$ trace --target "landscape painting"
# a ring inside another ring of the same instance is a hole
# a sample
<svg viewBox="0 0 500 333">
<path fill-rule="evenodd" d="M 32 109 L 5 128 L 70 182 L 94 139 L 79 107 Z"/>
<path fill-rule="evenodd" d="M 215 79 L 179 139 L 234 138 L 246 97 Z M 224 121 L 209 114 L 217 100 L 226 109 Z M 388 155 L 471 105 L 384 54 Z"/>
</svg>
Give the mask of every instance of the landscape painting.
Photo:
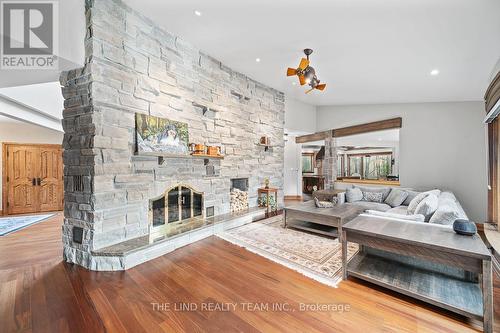
<svg viewBox="0 0 500 333">
<path fill-rule="evenodd" d="M 160 155 L 171 155 L 188 154 L 189 137 L 188 130 L 188 126 L 186 123 L 174 121 L 168 119 L 151 116 L 144 114 L 136 114 L 136 127 L 137 149 L 137 153 L 157 153 Z"/>
</svg>

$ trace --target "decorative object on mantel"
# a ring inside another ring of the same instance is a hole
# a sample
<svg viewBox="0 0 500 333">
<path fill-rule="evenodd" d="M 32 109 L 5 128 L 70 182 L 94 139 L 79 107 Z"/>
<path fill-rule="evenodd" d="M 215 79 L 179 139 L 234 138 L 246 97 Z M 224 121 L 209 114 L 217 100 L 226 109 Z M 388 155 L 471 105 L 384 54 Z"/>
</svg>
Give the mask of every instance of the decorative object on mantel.
<svg viewBox="0 0 500 333">
<path fill-rule="evenodd" d="M 454 221 L 453 226 L 454 231 L 458 234 L 471 236 L 477 233 L 477 228 L 474 222 L 464 219 L 458 219 Z"/>
<path fill-rule="evenodd" d="M 270 138 L 266 136 L 262 136 L 259 141 L 258 145 L 261 146 L 263 146 L 266 152 L 270 149 L 268 148 L 272 148 L 270 140 Z"/>
<path fill-rule="evenodd" d="M 269 186 L 270 182 L 269 178 L 265 178 L 264 182 L 265 186 L 265 189 L 269 189 Z"/>
<path fill-rule="evenodd" d="M 267 212 L 268 214 L 271 210 L 273 211 L 277 211 L 277 195 L 278 189 L 276 188 L 259 188 L 258 191 L 258 203 L 260 207 L 265 207 L 267 208 Z"/>
<path fill-rule="evenodd" d="M 144 114 L 136 113 L 136 132 L 137 152 L 138 154 L 187 155 L 189 142 L 188 125 L 182 122 L 173 121 L 165 118 L 161 118 Z"/>
</svg>

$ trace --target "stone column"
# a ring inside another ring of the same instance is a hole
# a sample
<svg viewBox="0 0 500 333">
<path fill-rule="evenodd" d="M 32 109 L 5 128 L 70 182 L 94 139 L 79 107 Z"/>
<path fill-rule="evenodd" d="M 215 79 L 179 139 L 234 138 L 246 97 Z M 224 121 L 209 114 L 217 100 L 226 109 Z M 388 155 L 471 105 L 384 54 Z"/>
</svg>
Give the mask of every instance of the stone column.
<svg viewBox="0 0 500 333">
<path fill-rule="evenodd" d="M 337 175 L 337 154 L 336 141 L 334 137 L 330 137 L 325 139 L 325 155 L 324 160 L 323 171 L 325 178 L 325 189 L 334 189 L 334 183 L 336 179 Z"/>
</svg>

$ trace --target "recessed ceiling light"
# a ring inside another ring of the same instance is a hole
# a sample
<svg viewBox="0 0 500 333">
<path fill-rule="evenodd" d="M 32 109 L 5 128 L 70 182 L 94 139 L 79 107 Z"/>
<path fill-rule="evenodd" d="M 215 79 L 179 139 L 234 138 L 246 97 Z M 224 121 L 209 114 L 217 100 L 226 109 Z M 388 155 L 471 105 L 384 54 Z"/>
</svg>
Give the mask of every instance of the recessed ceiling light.
<svg viewBox="0 0 500 333">
<path fill-rule="evenodd" d="M 296 85 L 298 84 L 294 81 L 293 80 L 292 85 L 296 86 L 294 85 Z"/>
<path fill-rule="evenodd" d="M 429 73 L 433 76 L 435 76 L 439 74 L 440 73 L 438 69 L 434 69 Z"/>
<path fill-rule="evenodd" d="M 255 60 L 256 62 L 260 62 L 262 60 L 260 58 L 256 58 Z"/>
<path fill-rule="evenodd" d="M 195 9 L 194 14 L 197 16 L 201 16 L 202 14 L 200 11 L 196 10 Z"/>
</svg>

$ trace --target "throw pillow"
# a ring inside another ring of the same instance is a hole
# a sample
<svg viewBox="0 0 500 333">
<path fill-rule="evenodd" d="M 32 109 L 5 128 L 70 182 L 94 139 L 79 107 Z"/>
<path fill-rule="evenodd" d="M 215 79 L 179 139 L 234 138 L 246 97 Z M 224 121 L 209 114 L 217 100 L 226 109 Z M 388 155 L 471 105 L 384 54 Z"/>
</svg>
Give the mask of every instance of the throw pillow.
<svg viewBox="0 0 500 333">
<path fill-rule="evenodd" d="M 333 205 L 337 205 L 338 203 L 338 198 L 339 197 L 335 196 L 331 198 L 331 203 L 332 201 Z"/>
<path fill-rule="evenodd" d="M 439 209 L 438 209 L 432 216 L 429 222 L 429 223 L 434 224 L 449 225 L 451 226 L 456 219 L 460 218 L 460 214 L 454 209 L 449 207 L 444 207 Z"/>
<path fill-rule="evenodd" d="M 368 187 L 354 186 L 352 187 L 358 188 L 363 192 L 373 192 L 382 193 L 383 195 L 383 199 L 381 200 L 385 200 L 389 194 L 391 190 L 391 188 L 389 187 Z"/>
<path fill-rule="evenodd" d="M 438 207 L 438 197 L 434 194 L 431 193 L 420 202 L 417 206 L 414 213 L 417 214 L 421 214 L 425 216 L 425 221 L 428 222 Z"/>
<path fill-rule="evenodd" d="M 350 203 L 358 201 L 361 201 L 363 198 L 363 194 L 361 190 L 358 188 L 354 187 L 352 188 L 347 188 L 346 191 L 346 201 Z"/>
<path fill-rule="evenodd" d="M 420 192 L 412 190 L 406 190 L 404 191 L 408 193 L 408 195 L 402 204 L 402 205 L 407 206 L 409 206 L 410 203 Z"/>
<path fill-rule="evenodd" d="M 321 208 L 330 208 L 334 207 L 335 204 L 333 202 L 329 201 L 320 201 L 318 198 L 314 198 L 315 203 L 316 207 Z"/>
<path fill-rule="evenodd" d="M 381 192 L 362 192 L 363 196 L 363 201 L 372 202 L 382 203 L 383 199 L 383 193 Z"/>
<path fill-rule="evenodd" d="M 410 215 L 414 214 L 417 207 L 420 202 L 426 198 L 426 197 L 430 194 L 426 192 L 422 192 L 415 196 L 415 197 L 410 203 L 408 206 L 408 214 Z"/>
<path fill-rule="evenodd" d="M 387 197 L 384 202 L 392 207 L 396 207 L 402 205 L 402 204 L 408 196 L 408 192 L 400 189 L 393 188 Z"/>
</svg>

